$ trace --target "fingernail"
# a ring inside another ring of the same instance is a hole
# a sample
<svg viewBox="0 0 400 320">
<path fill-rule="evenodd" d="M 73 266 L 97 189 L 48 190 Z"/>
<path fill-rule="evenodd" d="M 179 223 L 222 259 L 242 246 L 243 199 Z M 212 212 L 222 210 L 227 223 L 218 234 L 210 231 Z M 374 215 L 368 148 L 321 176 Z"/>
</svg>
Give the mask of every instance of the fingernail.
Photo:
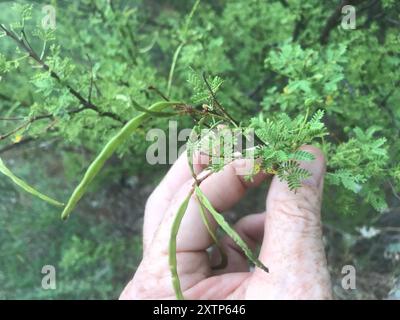
<svg viewBox="0 0 400 320">
<path fill-rule="evenodd" d="M 238 159 L 233 162 L 233 163 L 236 175 L 241 176 L 249 175 L 252 171 L 253 166 L 254 164 L 252 160 L 250 159 Z"/>
</svg>

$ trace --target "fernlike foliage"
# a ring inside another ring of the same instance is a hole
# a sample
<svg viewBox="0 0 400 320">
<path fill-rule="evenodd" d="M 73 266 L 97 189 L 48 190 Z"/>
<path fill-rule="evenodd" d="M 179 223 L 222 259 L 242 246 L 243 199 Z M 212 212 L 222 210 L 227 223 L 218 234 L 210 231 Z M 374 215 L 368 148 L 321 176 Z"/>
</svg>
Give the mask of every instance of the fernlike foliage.
<svg viewBox="0 0 400 320">
<path fill-rule="evenodd" d="M 263 170 L 268 173 L 277 174 L 279 178 L 288 182 L 289 189 L 295 190 L 300 187 L 303 180 L 309 177 L 309 172 L 299 166 L 299 161 L 310 161 L 314 160 L 314 156 L 308 152 L 297 149 L 304 144 L 311 144 L 317 138 L 323 138 L 327 133 L 325 126 L 321 121 L 323 115 L 323 111 L 319 111 L 309 120 L 303 116 L 298 116 L 294 120 L 285 114 L 278 116 L 276 120 L 265 119 L 261 116 L 252 120 L 251 126 L 255 128 L 255 134 L 262 140 L 263 145 L 258 147 L 256 155 L 262 159 L 262 163 L 258 170 Z"/>
</svg>

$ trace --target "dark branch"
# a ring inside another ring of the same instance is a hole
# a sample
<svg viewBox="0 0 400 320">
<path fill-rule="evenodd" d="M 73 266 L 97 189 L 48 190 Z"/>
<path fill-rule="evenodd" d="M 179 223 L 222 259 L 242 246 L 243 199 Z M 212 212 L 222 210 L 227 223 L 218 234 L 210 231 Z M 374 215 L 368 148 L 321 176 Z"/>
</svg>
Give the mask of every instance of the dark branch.
<svg viewBox="0 0 400 320">
<path fill-rule="evenodd" d="M 202 76 L 208 90 L 213 100 L 222 114 L 223 115 L 229 119 L 233 124 L 238 125 L 238 123 L 222 106 L 218 101 L 210 85 L 207 80 L 205 72 L 203 72 Z"/>
<path fill-rule="evenodd" d="M 5 139 L 25 128 L 29 125 L 37 121 L 45 119 L 55 119 L 54 115 L 50 114 L 46 114 L 44 115 L 34 116 L 30 118 L 26 121 L 13 129 L 7 133 L 2 135 L 0 135 L 0 141 Z M 82 108 L 77 108 L 66 112 L 70 115 L 76 114 L 86 110 L 88 109 L 84 107 L 80 107 Z M 15 120 L 20 119 L 25 119 L 23 118 L 14 118 Z M 12 119 L 10 118 L 2 118 L 5 119 Z M 0 120 L 2 119 L 1 117 Z"/>
<path fill-rule="evenodd" d="M 90 82 L 88 95 L 88 99 L 89 103 L 91 103 L 91 99 L 92 95 L 94 81 L 93 76 L 93 64 L 91 60 L 89 55 L 87 53 L 87 57 L 90 64 Z"/>
<path fill-rule="evenodd" d="M 14 144 L 7 145 L 4 147 L 0 149 L 0 154 L 1 154 L 17 147 L 23 146 L 24 145 L 30 142 L 32 142 L 36 140 L 32 137 L 27 137 L 29 138 L 24 139 L 17 143 L 12 143 Z"/>
<path fill-rule="evenodd" d="M 159 96 L 163 98 L 164 100 L 169 101 L 169 98 L 164 94 L 157 88 L 154 86 L 150 85 L 148 88 L 148 90 L 152 90 L 156 92 Z"/>
<path fill-rule="evenodd" d="M 36 53 L 30 46 L 28 41 L 25 38 L 25 41 L 18 38 L 16 34 L 8 30 L 4 25 L 0 24 L 0 28 L 5 32 L 5 34 L 16 42 L 20 48 L 27 52 L 30 58 L 37 62 L 44 70 L 49 72 L 50 76 L 55 79 L 61 84 L 65 86 L 73 96 L 79 100 L 80 104 L 84 106 L 86 109 L 90 109 L 96 112 L 101 116 L 108 117 L 122 123 L 126 122 L 117 115 L 111 112 L 106 112 L 102 111 L 95 105 L 91 102 L 86 99 L 77 91 L 68 84 L 64 83 L 58 74 L 52 70 L 50 68 Z M 22 37 L 26 38 L 25 36 Z"/>
<path fill-rule="evenodd" d="M 324 45 L 328 43 L 329 37 L 332 30 L 338 25 L 339 19 L 341 15 L 341 11 L 343 7 L 344 6 L 350 4 L 350 0 L 341 0 L 339 5 L 336 7 L 334 11 L 328 19 L 323 30 L 322 31 L 320 38 L 320 43 Z"/>
<path fill-rule="evenodd" d="M 17 121 L 24 120 L 24 118 L 22 117 L 0 117 L 0 121 Z"/>
<path fill-rule="evenodd" d="M 334 11 L 328 19 L 321 33 L 320 39 L 320 43 L 325 46 L 328 42 L 331 31 L 339 24 L 341 15 L 342 15 L 342 8 L 347 5 L 358 5 L 364 2 L 366 2 L 366 0 L 341 0 L 337 7 L 336 7 Z M 370 4 L 367 7 L 359 9 L 357 12 L 358 14 L 370 7 L 375 5 L 379 0 L 372 0 Z"/>
<path fill-rule="evenodd" d="M 299 19 L 296 21 L 295 28 L 294 28 L 292 36 L 293 42 L 297 41 L 302 31 L 304 30 L 307 25 L 308 20 L 306 20 L 303 14 L 301 14 Z"/>
</svg>

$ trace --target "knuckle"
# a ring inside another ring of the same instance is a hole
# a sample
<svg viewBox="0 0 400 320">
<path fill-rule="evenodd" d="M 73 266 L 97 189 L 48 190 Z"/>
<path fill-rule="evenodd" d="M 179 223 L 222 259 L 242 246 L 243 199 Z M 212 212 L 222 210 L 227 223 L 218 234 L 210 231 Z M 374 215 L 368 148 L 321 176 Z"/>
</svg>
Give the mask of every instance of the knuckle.
<svg viewBox="0 0 400 320">
<path fill-rule="evenodd" d="M 290 196 L 287 194 L 280 198 L 277 198 L 272 201 L 272 205 L 269 211 L 272 219 L 280 221 L 276 224 L 279 228 L 290 229 L 285 231 L 293 231 L 305 233 L 314 232 L 321 229 L 320 212 L 320 205 L 321 201 L 319 193 L 311 186 L 304 186 L 298 190 L 296 194 L 291 194 Z"/>
</svg>

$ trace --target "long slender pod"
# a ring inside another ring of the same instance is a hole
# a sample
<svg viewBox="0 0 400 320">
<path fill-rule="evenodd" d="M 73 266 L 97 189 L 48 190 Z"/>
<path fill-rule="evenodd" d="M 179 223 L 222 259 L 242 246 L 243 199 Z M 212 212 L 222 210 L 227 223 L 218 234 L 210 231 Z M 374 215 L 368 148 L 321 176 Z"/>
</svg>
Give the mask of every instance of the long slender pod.
<svg viewBox="0 0 400 320">
<path fill-rule="evenodd" d="M 229 225 L 221 214 L 217 212 L 204 194 L 197 185 L 195 188 L 196 195 L 198 199 L 211 214 L 216 221 L 221 227 L 235 242 L 243 251 L 249 260 L 253 263 L 258 267 L 268 273 L 268 268 L 260 261 L 258 259 L 236 231 Z"/>
<path fill-rule="evenodd" d="M 99 172 L 107 161 L 115 151 L 119 145 L 120 145 L 128 138 L 129 138 L 136 128 L 145 120 L 151 117 L 150 113 L 144 112 L 129 121 L 105 146 L 96 158 L 91 164 L 87 170 L 83 178 L 72 194 L 61 215 L 62 219 L 67 219 L 74 208 L 85 193 L 90 183 Z M 182 104 L 181 102 L 173 101 L 161 101 L 163 102 L 158 102 L 149 107 L 149 111 L 154 112 L 161 111 L 170 106 Z"/>
<path fill-rule="evenodd" d="M 174 73 L 177 61 L 180 53 L 185 43 L 181 43 L 177 48 L 173 56 L 173 58 L 169 74 L 167 88 L 167 96 L 169 96 L 171 89 Z"/>
<path fill-rule="evenodd" d="M 173 222 L 171 230 L 169 246 L 169 263 L 172 279 L 172 283 L 175 294 L 178 300 L 185 300 L 181 289 L 180 282 L 177 269 L 176 246 L 177 240 L 177 235 L 184 215 L 188 206 L 189 201 L 195 189 L 192 189 L 180 206 Z"/>
<path fill-rule="evenodd" d="M 181 34 L 183 38 L 181 42 L 178 46 L 174 53 L 171 66 L 170 69 L 167 86 L 167 96 L 171 95 L 170 94 L 172 83 L 177 62 L 178 59 L 181 51 L 185 45 L 187 41 L 186 37 L 187 38 L 190 25 L 192 19 L 200 3 L 200 0 L 197 0 L 194 4 L 189 14 L 186 19 L 185 23 L 182 30 L 181 29 Z"/>
<path fill-rule="evenodd" d="M 14 183 L 27 192 L 51 204 L 57 206 L 64 206 L 64 204 L 57 201 L 43 194 L 36 190 L 21 179 L 16 176 L 8 169 L 0 157 L 0 173 L 4 174 L 6 176 L 14 182 Z"/>
<path fill-rule="evenodd" d="M 143 107 L 132 98 L 131 97 L 131 101 L 132 103 L 134 108 L 139 111 L 145 113 L 147 113 L 152 116 L 161 117 L 168 117 L 172 116 L 177 115 L 177 112 L 169 112 L 153 111 L 149 109 L 147 109 Z"/>
<path fill-rule="evenodd" d="M 220 269 L 224 269 L 227 265 L 228 260 L 227 255 L 222 246 L 216 234 L 213 229 L 210 221 L 206 211 L 202 202 L 201 203 L 200 201 L 199 206 L 201 217 L 206 228 L 220 254 L 221 260 L 219 264 L 211 267 L 215 270 Z"/>
</svg>

